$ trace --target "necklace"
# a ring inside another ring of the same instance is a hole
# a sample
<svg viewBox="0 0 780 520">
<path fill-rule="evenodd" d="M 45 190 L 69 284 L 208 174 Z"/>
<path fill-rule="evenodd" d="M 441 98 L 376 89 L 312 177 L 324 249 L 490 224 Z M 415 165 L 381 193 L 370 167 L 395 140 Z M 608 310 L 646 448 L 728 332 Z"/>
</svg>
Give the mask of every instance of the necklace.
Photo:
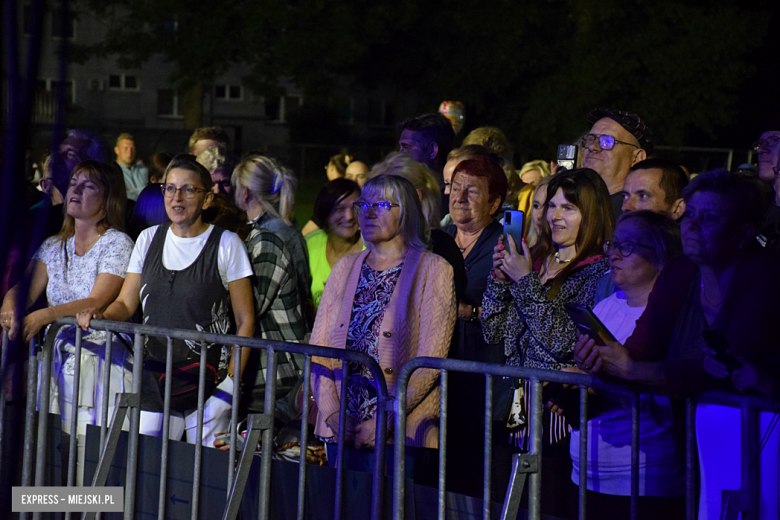
<svg viewBox="0 0 780 520">
<path fill-rule="evenodd" d="M 77 256 L 82 257 L 90 251 L 92 247 L 103 235 L 102 232 L 85 247 L 84 253 L 78 253 L 76 246 L 75 237 L 74 235 L 74 254 Z"/>
<path fill-rule="evenodd" d="M 705 289 L 704 291 L 704 286 L 703 279 L 700 284 L 700 287 L 701 293 L 704 297 L 705 301 L 711 306 L 714 308 L 720 307 L 723 303 L 725 298 L 721 298 L 720 302 L 716 303 L 713 303 L 707 295 Z"/>
<path fill-rule="evenodd" d="M 566 264 L 570 262 L 571 260 L 572 259 L 566 260 L 561 260 L 559 255 L 559 251 L 556 250 L 554 258 L 555 258 L 556 263 L 561 264 Z"/>
<path fill-rule="evenodd" d="M 460 244 L 457 243 L 457 234 L 456 237 L 456 245 L 458 245 L 458 247 L 461 253 L 463 253 L 473 245 L 478 239 L 481 234 L 481 230 L 474 239 L 468 244 L 464 247 L 460 247 Z"/>
</svg>

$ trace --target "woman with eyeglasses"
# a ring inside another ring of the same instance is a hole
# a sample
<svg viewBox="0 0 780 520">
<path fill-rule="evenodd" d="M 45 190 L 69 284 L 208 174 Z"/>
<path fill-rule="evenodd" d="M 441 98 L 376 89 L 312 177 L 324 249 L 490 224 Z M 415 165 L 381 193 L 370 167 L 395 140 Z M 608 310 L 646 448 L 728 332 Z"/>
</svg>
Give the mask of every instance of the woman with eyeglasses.
<svg viewBox="0 0 780 520">
<path fill-rule="evenodd" d="M 610 277 L 618 291 L 597 304 L 592 310 L 618 341 L 623 342 L 633 333 L 637 320 L 644 311 L 651 291 L 665 265 L 682 253 L 679 227 L 669 216 L 644 210 L 624 214 L 619 218 L 613 239 L 604 243 L 604 252 L 610 263 Z M 598 395 L 590 397 L 587 448 L 587 489 L 593 492 L 588 499 L 588 515 L 594 518 L 613 517 L 625 518 L 630 516 L 631 468 L 631 408 L 619 399 Z M 672 411 L 669 398 L 643 394 L 640 399 L 640 413 L 639 518 L 685 518 L 684 489 L 684 463 L 681 447 L 675 445 Z M 569 451 L 573 462 L 571 477 L 575 485 L 579 483 L 580 425 L 574 424 Z"/>
<path fill-rule="evenodd" d="M 780 399 L 780 357 L 777 353 L 777 339 L 780 335 L 780 322 L 777 318 L 777 296 L 780 292 L 780 276 L 776 256 L 762 249 L 754 236 L 765 210 L 765 196 L 756 177 L 733 174 L 724 169 L 699 174 L 682 192 L 687 208 L 680 224 L 683 256 L 669 262 L 659 277 L 633 333 L 625 342 L 608 342 L 606 346 L 597 346 L 586 336 L 581 337 L 575 347 L 575 358 L 579 367 L 591 373 L 604 374 L 661 388 L 671 395 L 682 397 L 713 389 L 744 393 L 756 392 Z M 723 490 L 739 490 L 742 464 L 738 439 L 741 435 L 740 409 L 699 403 L 696 410 L 696 431 L 700 468 L 699 519 L 720 517 Z M 750 471 L 757 471 L 761 486 L 758 518 L 774 518 L 777 513 L 778 480 L 777 475 L 780 431 L 772 427 L 773 413 L 761 413 L 756 443 L 765 446 Z M 716 355 L 712 348 L 722 346 L 726 353 Z M 682 432 L 686 425 L 678 424 Z"/>
<path fill-rule="evenodd" d="M 79 313 L 78 322 L 86 331 L 91 319 L 127 321 L 142 304 L 143 324 L 249 337 L 254 336 L 254 309 L 250 277 L 253 273 L 243 242 L 236 234 L 203 222 L 202 214 L 212 201 L 212 179 L 208 171 L 190 155 L 182 154 L 171 161 L 164 175 L 162 188 L 166 211 L 171 223 L 145 229 L 139 236 L 131 257 L 127 277 L 118 298 L 103 312 L 93 308 Z M 228 430 L 234 388 L 239 388 L 240 374 L 235 374 L 232 360 L 238 349 L 233 348 L 224 378 L 223 345 L 207 344 L 206 398 L 202 439 L 196 439 L 198 379 L 202 343 L 174 339 L 170 439 L 179 440 L 186 431 L 188 442 L 211 445 L 214 433 Z M 146 341 L 141 402 L 141 433 L 160 436 L 162 432 L 163 404 L 167 342 L 166 338 L 148 337 Z M 242 371 L 250 352 L 243 348 L 241 364 Z"/>
<path fill-rule="evenodd" d="M 357 216 L 353 210 L 353 205 L 361 194 L 361 189 L 355 182 L 344 178 L 339 178 L 328 183 L 320 192 L 314 202 L 314 215 L 322 224 L 322 228 L 305 236 L 309 259 L 309 265 L 311 273 L 311 292 L 316 312 L 323 294 L 324 288 L 332 269 L 338 261 L 346 256 L 362 251 L 364 247 Z"/>
<path fill-rule="evenodd" d="M 452 266 L 441 257 L 427 251 L 429 232 L 416 191 L 410 182 L 398 176 L 382 175 L 369 180 L 353 205 L 367 249 L 361 253 L 349 255 L 336 264 L 326 284 L 311 339 L 313 344 L 362 352 L 374 358 L 383 371 L 389 394 L 395 395 L 398 373 L 408 361 L 419 356 L 446 357 L 456 314 Z M 329 461 L 336 459 L 335 443 L 340 429 L 344 427 L 347 445 L 346 465 L 351 469 L 366 469 L 373 457 L 368 449 L 375 447 L 377 396 L 371 373 L 362 365 L 351 365 L 346 387 L 346 424 L 339 424 L 339 413 L 342 372 L 340 359 L 314 358 L 312 389 L 318 406 L 315 433 L 327 443 Z M 407 466 L 419 479 L 436 468 L 438 440 L 439 389 L 437 384 L 438 372 L 431 370 L 419 370 L 414 373 L 408 385 L 406 442 L 408 455 L 416 462 Z M 388 439 L 392 439 L 393 422 L 388 420 Z"/>
<path fill-rule="evenodd" d="M 591 169 L 575 169 L 556 174 L 547 186 L 545 206 L 546 220 L 536 246 L 531 251 L 526 243 L 518 244 L 509 236 L 509 244 L 500 236 L 493 255 L 493 268 L 482 303 L 482 327 L 486 342 L 503 343 L 508 365 L 551 370 L 577 370 L 573 358 L 573 348 L 576 341 L 575 326 L 565 311 L 564 304 L 573 303 L 593 307 L 596 284 L 608 269 L 608 261 L 603 255 L 603 243 L 613 234 L 608 190 L 600 176 Z M 545 442 L 542 503 L 547 514 L 566 516 L 565 501 L 559 500 L 568 486 L 564 475 L 568 475 L 571 468 L 568 446 L 568 425 L 564 416 L 550 412 L 557 409 L 552 400 L 544 416 Z M 521 450 L 526 448 L 525 424 L 517 428 L 527 414 L 516 410 L 527 410 L 530 386 L 525 382 L 513 395 L 514 408 L 497 432 L 516 433 L 512 436 Z"/>
</svg>

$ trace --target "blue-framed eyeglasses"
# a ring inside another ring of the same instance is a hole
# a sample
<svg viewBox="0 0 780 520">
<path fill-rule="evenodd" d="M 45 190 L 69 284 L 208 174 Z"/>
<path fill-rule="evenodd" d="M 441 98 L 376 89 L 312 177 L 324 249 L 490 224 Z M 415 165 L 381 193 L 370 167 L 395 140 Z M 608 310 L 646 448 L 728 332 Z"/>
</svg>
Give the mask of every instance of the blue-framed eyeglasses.
<svg viewBox="0 0 780 520">
<path fill-rule="evenodd" d="M 378 216 L 386 214 L 394 207 L 398 207 L 400 205 L 384 201 L 380 201 L 372 203 L 358 201 L 358 202 L 353 203 L 353 209 L 357 214 L 364 215 L 368 214 L 369 209 L 373 209 L 374 213 Z"/>
</svg>

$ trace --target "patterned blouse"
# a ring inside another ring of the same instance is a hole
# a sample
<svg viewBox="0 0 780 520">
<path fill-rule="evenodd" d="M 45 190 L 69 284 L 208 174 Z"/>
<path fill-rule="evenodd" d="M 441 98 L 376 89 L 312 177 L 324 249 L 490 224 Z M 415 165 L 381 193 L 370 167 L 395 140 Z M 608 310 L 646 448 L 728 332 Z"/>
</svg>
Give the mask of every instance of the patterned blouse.
<svg viewBox="0 0 780 520">
<path fill-rule="evenodd" d="M 403 267 L 403 263 L 393 268 L 383 271 L 374 271 L 364 261 L 353 303 L 346 347 L 351 350 L 366 353 L 379 362 L 378 339 L 385 312 Z M 357 363 L 349 363 L 350 370 L 347 385 L 347 415 L 360 422 L 371 419 L 377 411 L 377 396 L 372 375 L 364 365 Z"/>
<path fill-rule="evenodd" d="M 595 256 L 584 259 L 567 278 L 553 299 L 549 300 L 548 295 L 552 285 L 552 279 L 543 285 L 537 271 L 524 276 L 516 283 L 501 282 L 489 277 L 487 288 L 483 298 L 482 324 L 485 340 L 490 343 L 498 343 L 503 341 L 508 365 L 553 370 L 574 366 L 573 347 L 576 341 L 575 326 L 564 310 L 565 303 L 578 303 L 593 308 L 595 290 L 600 278 L 608 272 L 609 264 L 605 257 Z"/>
</svg>

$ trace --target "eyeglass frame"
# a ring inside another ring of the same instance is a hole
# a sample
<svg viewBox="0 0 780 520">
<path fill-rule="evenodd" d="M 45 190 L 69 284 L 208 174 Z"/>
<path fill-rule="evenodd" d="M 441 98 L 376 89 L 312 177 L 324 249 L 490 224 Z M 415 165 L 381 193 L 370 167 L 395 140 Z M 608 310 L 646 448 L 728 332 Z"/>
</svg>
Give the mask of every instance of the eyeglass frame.
<svg viewBox="0 0 780 520">
<path fill-rule="evenodd" d="M 185 185 L 180 188 L 175 187 L 175 185 L 171 184 L 165 184 L 160 187 L 165 199 L 166 198 L 174 199 L 176 192 L 181 191 L 183 198 L 190 200 L 194 198 L 198 192 L 209 192 L 209 190 L 204 189 L 195 187 L 191 185 Z M 188 195 L 184 190 L 188 188 L 193 190 L 191 195 Z M 172 187 L 173 191 L 169 196 L 168 192 L 168 187 Z"/>
<path fill-rule="evenodd" d="M 400 207 L 400 205 L 386 201 L 378 201 L 373 203 L 369 203 L 364 201 L 357 201 L 352 204 L 353 211 L 358 215 L 367 215 L 369 209 L 373 209 L 376 216 L 381 216 L 387 214 L 394 207 Z M 384 208 L 380 212 L 380 207 Z"/>
<path fill-rule="evenodd" d="M 641 146 L 619 140 L 614 137 L 607 134 L 595 134 L 589 133 L 582 136 L 581 141 L 581 146 L 586 149 L 591 149 L 588 147 L 598 141 L 599 147 L 603 150 L 610 151 L 615 148 L 615 144 L 621 144 L 631 146 L 641 150 Z M 613 144 L 609 147 L 604 146 L 601 142 L 602 138 L 610 138 L 613 140 Z M 588 142 L 591 137 L 593 137 L 592 141 Z"/>
<path fill-rule="evenodd" d="M 630 257 L 635 251 L 635 246 L 643 247 L 647 249 L 653 250 L 657 249 L 655 247 L 628 240 L 617 242 L 612 240 L 608 240 L 603 243 L 602 248 L 605 255 L 609 255 L 615 249 L 617 249 L 621 256 L 625 258 Z M 630 249 L 628 253 L 624 253 L 621 248 L 624 244 L 631 244 Z"/>
<path fill-rule="evenodd" d="M 776 135 L 773 135 L 765 139 L 760 139 L 753 143 L 752 148 L 753 151 L 758 152 L 758 149 L 763 147 L 768 150 L 772 150 L 777 147 L 780 143 L 780 136 Z M 768 143 L 770 141 L 774 141 L 774 144 L 770 146 Z"/>
</svg>

